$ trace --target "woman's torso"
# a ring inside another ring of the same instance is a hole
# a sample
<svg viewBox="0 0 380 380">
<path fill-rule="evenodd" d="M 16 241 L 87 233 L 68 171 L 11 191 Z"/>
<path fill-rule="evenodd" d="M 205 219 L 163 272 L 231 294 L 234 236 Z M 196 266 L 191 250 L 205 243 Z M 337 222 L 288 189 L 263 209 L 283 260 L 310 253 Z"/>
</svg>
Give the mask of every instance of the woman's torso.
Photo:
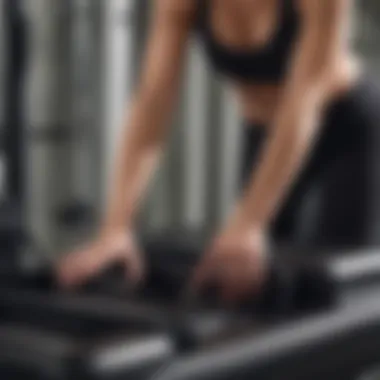
<svg viewBox="0 0 380 380">
<path fill-rule="evenodd" d="M 293 51 L 293 47 L 298 35 L 301 19 L 296 0 L 262 0 L 258 1 L 236 0 L 232 1 L 218 0 L 198 0 L 198 31 L 203 41 L 205 50 L 213 66 L 228 78 L 237 92 L 242 114 L 249 123 L 269 125 L 275 113 L 281 94 L 287 70 Z M 330 88 L 330 94 L 332 98 L 345 91 L 351 86 L 357 75 L 358 71 L 357 63 L 350 50 L 342 51 Z"/>
</svg>

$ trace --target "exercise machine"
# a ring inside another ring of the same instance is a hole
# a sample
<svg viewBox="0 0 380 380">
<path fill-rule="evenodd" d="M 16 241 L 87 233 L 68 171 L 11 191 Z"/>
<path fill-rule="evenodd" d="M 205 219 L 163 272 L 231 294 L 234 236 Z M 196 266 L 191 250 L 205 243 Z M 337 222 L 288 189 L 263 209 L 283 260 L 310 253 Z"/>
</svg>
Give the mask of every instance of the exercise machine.
<svg viewBox="0 0 380 380">
<path fill-rule="evenodd" d="M 47 266 L 27 272 L 2 276 L 0 286 L 0 370 L 21 369 L 42 379 L 67 379 L 71 377 L 94 379 L 117 379 L 127 375 L 139 379 L 249 379 L 279 379 L 291 377 L 298 379 L 358 379 L 361 374 L 379 364 L 378 351 L 380 347 L 380 310 L 378 293 L 380 289 L 380 251 L 334 252 L 297 252 L 281 249 L 273 255 L 271 274 L 259 297 L 253 298 L 238 308 L 228 309 L 219 304 L 217 290 L 212 288 L 198 299 L 186 298 L 181 290 L 200 257 L 204 243 L 201 238 L 183 233 L 144 238 L 143 245 L 149 270 L 146 285 L 134 293 L 129 288 L 122 268 L 115 267 L 74 292 L 64 292 L 56 287 L 52 270 Z"/>
<path fill-rule="evenodd" d="M 204 380 L 255 379 L 259 380 L 291 378 L 296 379 L 358 380 L 363 373 L 379 365 L 380 333 L 380 251 L 334 252 L 295 252 L 291 249 L 274 252 L 268 279 L 259 296 L 249 299 L 239 307 L 229 309 L 220 304 L 217 287 L 196 298 L 190 297 L 182 291 L 206 244 L 202 237 L 179 231 L 152 237 L 140 237 L 148 266 L 148 279 L 140 290 L 131 290 L 122 268 L 116 266 L 73 292 L 65 292 L 56 285 L 52 264 L 36 258 L 36 266 L 29 268 L 21 267 L 19 246 L 25 233 L 23 213 L 24 194 L 22 157 L 24 138 L 19 84 L 22 77 L 25 48 L 23 24 L 18 0 L 3 0 L 13 50 L 8 59 L 7 110 L 3 142 L 7 165 L 7 195 L 0 212 L 1 259 L 0 274 L 0 379 L 64 380 L 73 378 L 93 380 L 100 379 L 108 380 L 125 378 L 140 379 L 179 380 L 195 379 Z"/>
</svg>

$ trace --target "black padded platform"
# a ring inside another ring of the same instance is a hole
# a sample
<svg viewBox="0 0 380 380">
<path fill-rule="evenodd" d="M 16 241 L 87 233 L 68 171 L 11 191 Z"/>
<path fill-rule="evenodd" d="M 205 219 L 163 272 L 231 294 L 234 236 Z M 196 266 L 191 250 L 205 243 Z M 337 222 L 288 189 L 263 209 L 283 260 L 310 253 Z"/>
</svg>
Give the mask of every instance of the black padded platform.
<svg viewBox="0 0 380 380">
<path fill-rule="evenodd" d="M 148 330 L 154 328 L 167 332 L 172 336 L 176 346 L 184 350 L 201 346 L 207 342 L 217 339 L 220 335 L 227 334 L 243 329 L 249 322 L 248 317 L 241 317 L 227 311 L 210 309 L 192 308 L 188 310 L 173 306 L 171 308 L 150 303 L 143 300 L 124 300 L 110 299 L 109 297 L 44 293 L 36 292 L 32 290 L 16 290 L 11 292 L 5 291 L 0 293 L 0 321 L 13 322 L 35 326 L 39 328 L 71 328 L 79 334 L 83 331 L 90 331 L 104 328 L 112 332 L 121 328 L 135 328 Z"/>
<path fill-rule="evenodd" d="M 378 354 L 380 347 L 380 318 L 379 287 L 366 294 L 362 293 L 345 299 L 340 308 L 334 310 L 303 318 L 299 318 L 282 323 L 268 323 L 254 329 L 251 334 L 247 333 L 245 337 L 232 340 L 213 349 L 206 350 L 180 358 L 169 367 L 156 379 L 163 380 L 184 380 L 197 379 L 208 380 L 247 379 L 254 378 L 260 380 L 289 378 L 314 380 L 321 379 L 357 379 L 358 375 L 376 364 L 380 363 L 380 358 Z"/>
<path fill-rule="evenodd" d="M 64 293 L 56 287 L 50 271 L 42 270 L 0 276 L 0 375 L 13 366 L 41 376 L 40 380 L 79 378 L 98 379 L 122 378 L 172 380 L 202 379 L 207 380 L 258 379 L 357 380 L 357 376 L 380 362 L 380 254 L 376 251 L 336 252 L 309 255 L 286 251 L 276 253 L 273 269 L 289 273 L 293 284 L 282 283 L 290 288 L 291 301 L 278 315 L 274 307 L 266 313 L 259 312 L 257 302 L 252 302 L 253 308 L 225 309 L 208 297 L 187 303 L 181 298 L 183 286 L 198 261 L 203 242 L 199 239 L 165 235 L 157 239 L 146 240 L 144 246 L 149 262 L 149 274 L 146 286 L 133 295 L 116 266 L 95 280 L 73 293 Z M 268 283 L 274 302 L 284 293 L 276 294 L 282 282 L 280 275 L 277 285 Z"/>
</svg>

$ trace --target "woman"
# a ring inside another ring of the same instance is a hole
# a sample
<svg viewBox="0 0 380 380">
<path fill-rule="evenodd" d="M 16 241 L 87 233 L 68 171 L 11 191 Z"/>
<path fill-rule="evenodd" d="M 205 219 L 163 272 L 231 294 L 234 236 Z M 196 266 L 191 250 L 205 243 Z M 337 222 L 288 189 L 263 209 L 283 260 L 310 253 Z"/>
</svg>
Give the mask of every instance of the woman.
<svg viewBox="0 0 380 380">
<path fill-rule="evenodd" d="M 167 131 L 168 120 L 176 99 L 182 61 L 188 38 L 193 31 L 197 32 L 214 66 L 233 82 L 240 101 L 244 123 L 243 187 L 233 212 L 208 249 L 194 276 L 194 284 L 198 289 L 210 280 L 218 281 L 226 300 L 237 301 L 258 287 L 265 274 L 266 243 L 268 238 L 296 243 L 297 237 L 304 237 L 298 242 L 319 245 L 358 246 L 378 243 L 374 229 L 380 223 L 380 212 L 372 195 L 377 190 L 373 166 L 380 141 L 376 130 L 380 114 L 380 95 L 361 72 L 349 47 L 350 16 L 352 5 L 350 0 L 156 0 L 154 17 L 140 85 L 135 95 L 131 115 L 127 121 L 106 216 L 96 241 L 65 258 L 59 267 L 59 277 L 64 285 L 73 286 L 96 274 L 113 261 L 126 261 L 130 277 L 137 281 L 142 273 L 142 265 L 133 233 L 135 215 L 153 170 L 156 166 Z M 312 196 L 318 189 L 318 217 L 305 212 L 305 205 L 310 206 Z"/>
</svg>

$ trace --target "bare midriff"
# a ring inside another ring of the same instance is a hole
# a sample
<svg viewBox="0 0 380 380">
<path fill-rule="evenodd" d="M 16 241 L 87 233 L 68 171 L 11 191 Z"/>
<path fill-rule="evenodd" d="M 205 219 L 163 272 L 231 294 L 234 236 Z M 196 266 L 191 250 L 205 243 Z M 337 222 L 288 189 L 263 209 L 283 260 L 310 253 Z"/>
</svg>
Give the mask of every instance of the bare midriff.
<svg viewBox="0 0 380 380">
<path fill-rule="evenodd" d="M 273 123 L 278 107 L 283 95 L 283 84 L 246 84 L 234 83 L 233 86 L 237 95 L 240 108 L 240 112 L 245 122 L 249 125 L 269 126 Z M 360 66 L 358 60 L 354 57 L 348 56 L 343 58 L 339 67 L 331 77 L 334 78 L 328 88 L 328 97 L 331 102 L 340 97 L 354 85 L 360 74 Z"/>
</svg>

